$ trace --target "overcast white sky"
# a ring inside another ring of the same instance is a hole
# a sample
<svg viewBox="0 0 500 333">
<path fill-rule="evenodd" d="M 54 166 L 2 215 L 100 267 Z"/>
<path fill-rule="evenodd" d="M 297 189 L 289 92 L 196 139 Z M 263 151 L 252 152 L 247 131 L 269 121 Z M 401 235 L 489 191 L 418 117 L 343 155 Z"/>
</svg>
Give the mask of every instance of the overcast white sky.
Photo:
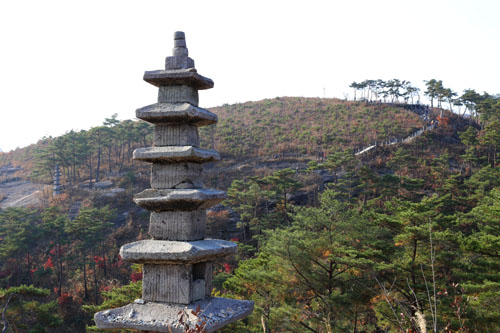
<svg viewBox="0 0 500 333">
<path fill-rule="evenodd" d="M 174 30 L 185 31 L 190 55 L 194 60 L 199 73 L 215 80 L 215 88 L 200 92 L 200 107 L 207 107 L 281 96 L 322 96 L 325 87 L 326 96 L 343 98 L 345 93 L 353 94 L 348 87 L 351 82 L 367 79 L 406 79 L 423 88 L 423 80 L 434 78 L 443 80 L 444 85 L 460 92 L 467 87 L 491 93 L 500 93 L 500 0 L 433 0 L 257 1 L 190 1 L 156 1 L 96 0 L 74 1 L 6 0 L 0 2 L 0 148 L 6 151 L 33 143 L 43 136 L 56 136 L 72 129 L 85 129 L 102 124 L 103 119 L 116 112 L 121 120 L 135 117 L 135 109 L 156 102 L 157 89 L 142 80 L 143 71 L 163 68 L 165 57 L 171 53 Z"/>
</svg>

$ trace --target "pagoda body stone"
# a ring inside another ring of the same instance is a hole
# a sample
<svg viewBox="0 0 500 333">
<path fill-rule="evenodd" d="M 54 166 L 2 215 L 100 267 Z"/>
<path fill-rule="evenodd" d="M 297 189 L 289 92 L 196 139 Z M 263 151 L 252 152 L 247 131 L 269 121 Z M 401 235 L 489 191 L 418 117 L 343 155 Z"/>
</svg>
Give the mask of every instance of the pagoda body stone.
<svg viewBox="0 0 500 333">
<path fill-rule="evenodd" d="M 120 255 L 126 261 L 143 264 L 143 280 L 142 299 L 123 307 L 95 313 L 94 319 L 99 328 L 119 329 L 124 328 L 160 332 L 184 332 L 185 325 L 204 324 L 205 332 L 212 332 L 251 313 L 254 302 L 211 297 L 213 262 L 218 258 L 235 254 L 237 245 L 229 241 L 205 239 L 206 209 L 222 201 L 226 196 L 224 191 L 203 188 L 202 181 L 203 163 L 220 160 L 217 151 L 199 148 L 198 127 L 217 123 L 217 115 L 198 107 L 198 90 L 212 88 L 214 84 L 212 80 L 198 74 L 193 61 L 189 56 L 183 32 L 175 32 L 173 55 L 165 59 L 165 70 L 145 71 L 144 80 L 159 88 L 158 103 L 136 110 L 136 117 L 154 124 L 153 146 L 134 150 L 134 159 L 151 163 L 151 188 L 135 195 L 134 202 L 141 207 L 151 211 L 149 233 L 152 239 L 135 242 L 121 246 Z M 189 319 L 182 325 L 179 313 L 184 313 Z M 196 309 L 202 310 L 196 315 L 191 312 Z"/>
</svg>

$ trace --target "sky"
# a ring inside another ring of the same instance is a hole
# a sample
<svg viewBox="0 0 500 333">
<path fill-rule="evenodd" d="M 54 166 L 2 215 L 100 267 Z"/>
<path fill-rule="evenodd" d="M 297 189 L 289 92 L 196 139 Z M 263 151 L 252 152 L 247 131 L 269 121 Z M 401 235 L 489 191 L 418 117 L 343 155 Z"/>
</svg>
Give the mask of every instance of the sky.
<svg viewBox="0 0 500 333">
<path fill-rule="evenodd" d="M 200 91 L 200 107 L 207 107 L 286 96 L 353 98 L 350 82 L 368 79 L 394 79 L 408 80 L 423 89 L 423 80 L 435 79 L 443 80 L 443 85 L 461 93 L 465 88 L 473 88 L 480 92 L 500 93 L 500 0 L 331 0 L 285 1 L 185 0 L 181 1 L 75 0 L 7 0 L 0 3 L 0 147 L 4 152 L 33 143 L 45 136 L 58 136 L 72 129 L 79 130 L 101 125 L 105 118 L 117 113 L 119 119 L 134 119 L 135 109 L 157 102 L 157 88 L 141 80 L 145 70 L 163 69 L 165 57 L 171 55 L 174 31 L 185 31 L 188 50 L 199 73 L 214 80 L 214 89 Z"/>
</svg>

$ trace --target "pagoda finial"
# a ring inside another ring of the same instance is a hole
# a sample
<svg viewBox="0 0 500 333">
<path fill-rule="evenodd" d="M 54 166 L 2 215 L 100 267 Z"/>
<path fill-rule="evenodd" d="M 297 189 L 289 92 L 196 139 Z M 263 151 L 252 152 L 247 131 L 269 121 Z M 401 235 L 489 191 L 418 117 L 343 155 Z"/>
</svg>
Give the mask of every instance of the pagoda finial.
<svg viewBox="0 0 500 333">
<path fill-rule="evenodd" d="M 181 31 L 178 31 L 174 32 L 174 40 L 178 40 L 180 39 L 185 40 L 185 33 Z"/>
<path fill-rule="evenodd" d="M 174 34 L 174 47 L 172 51 L 172 56 L 166 57 L 165 66 L 165 70 L 190 69 L 194 69 L 194 61 L 188 55 L 188 49 L 186 48 L 185 33 L 181 31 L 176 31 Z"/>
<path fill-rule="evenodd" d="M 188 55 L 188 49 L 186 48 L 185 33 L 181 31 L 176 31 L 174 34 L 174 47 L 172 55 L 174 56 L 187 57 Z"/>
</svg>

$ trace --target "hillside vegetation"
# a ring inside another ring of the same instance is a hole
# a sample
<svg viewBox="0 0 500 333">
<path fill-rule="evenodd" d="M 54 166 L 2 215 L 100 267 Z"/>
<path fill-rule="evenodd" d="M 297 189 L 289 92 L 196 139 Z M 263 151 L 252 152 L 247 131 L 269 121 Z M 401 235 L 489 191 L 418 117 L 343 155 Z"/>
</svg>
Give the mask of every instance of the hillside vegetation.
<svg viewBox="0 0 500 333">
<path fill-rule="evenodd" d="M 417 114 L 410 112 L 405 104 L 396 104 L 343 101 L 336 99 L 284 97 L 217 107 L 210 110 L 219 116 L 219 124 L 200 128 L 201 147 L 214 148 L 224 156 L 223 163 L 230 164 L 242 158 L 259 157 L 270 160 L 280 154 L 294 153 L 303 156 L 313 156 L 320 152 L 329 153 L 346 149 L 364 147 L 377 140 L 382 141 L 392 138 L 402 138 L 422 127 L 423 123 Z M 134 165 L 131 154 L 135 148 L 152 145 L 152 128 L 146 122 L 129 120 L 119 121 L 115 115 L 104 120 L 103 125 L 77 132 L 72 130 L 59 137 L 48 137 L 41 139 L 38 143 L 6 153 L 0 153 L 0 165 L 11 165 L 24 168 L 23 172 L 18 173 L 21 177 L 38 182 L 50 182 L 55 165 L 59 165 L 63 174 L 62 178 L 63 184 L 74 184 L 91 179 L 98 181 L 103 177 L 138 168 L 147 173 L 144 163 Z"/>
<path fill-rule="evenodd" d="M 223 332 L 494 332 L 500 330 L 500 313 L 497 305 L 500 299 L 500 166 L 497 153 L 500 149 L 500 99 L 486 94 L 474 96 L 475 103 L 468 105 L 474 120 L 440 109 L 426 109 L 426 117 L 439 120 L 438 126 L 407 142 L 379 146 L 360 156 L 354 155 L 352 149 L 395 137 L 404 137 L 425 125 L 410 104 L 301 98 L 280 98 L 219 107 L 212 110 L 220 116 L 219 126 L 202 130 L 203 145 L 218 149 L 225 158 L 217 167 L 207 164 L 206 186 L 227 189 L 228 199 L 207 212 L 207 237 L 226 238 L 239 243 L 238 256 L 215 264 L 213 295 L 255 300 L 253 315 L 224 329 Z M 148 165 L 131 160 L 133 148 L 152 144 L 149 124 L 110 117 L 100 126 L 87 131 L 71 131 L 58 138 L 45 138 L 35 145 L 0 155 L 8 177 L 22 177 L 49 183 L 54 164 L 61 166 L 64 194 L 52 198 L 49 192 L 42 207 L 0 209 L 0 298 L 9 332 L 96 332 L 91 318 L 95 311 L 126 304 L 141 296 L 142 266 L 124 263 L 118 253 L 120 245 L 147 237 L 148 214 L 132 203 L 132 194 L 148 186 Z M 122 191 L 94 189 L 90 184 L 107 179 Z M 320 159 L 316 152 L 327 152 Z M 391 93 L 397 103 L 397 91 Z"/>
<path fill-rule="evenodd" d="M 404 108 L 390 104 L 343 101 L 335 99 L 284 97 L 278 97 L 261 101 L 222 106 L 211 109 L 220 119 L 216 126 L 202 129 L 201 137 L 205 146 L 212 147 L 225 154 L 236 156 L 271 156 L 278 153 L 295 152 L 311 155 L 319 151 L 330 152 L 337 151 L 347 148 L 355 148 L 368 145 L 372 141 L 405 136 L 423 125 L 418 116 Z"/>
</svg>

